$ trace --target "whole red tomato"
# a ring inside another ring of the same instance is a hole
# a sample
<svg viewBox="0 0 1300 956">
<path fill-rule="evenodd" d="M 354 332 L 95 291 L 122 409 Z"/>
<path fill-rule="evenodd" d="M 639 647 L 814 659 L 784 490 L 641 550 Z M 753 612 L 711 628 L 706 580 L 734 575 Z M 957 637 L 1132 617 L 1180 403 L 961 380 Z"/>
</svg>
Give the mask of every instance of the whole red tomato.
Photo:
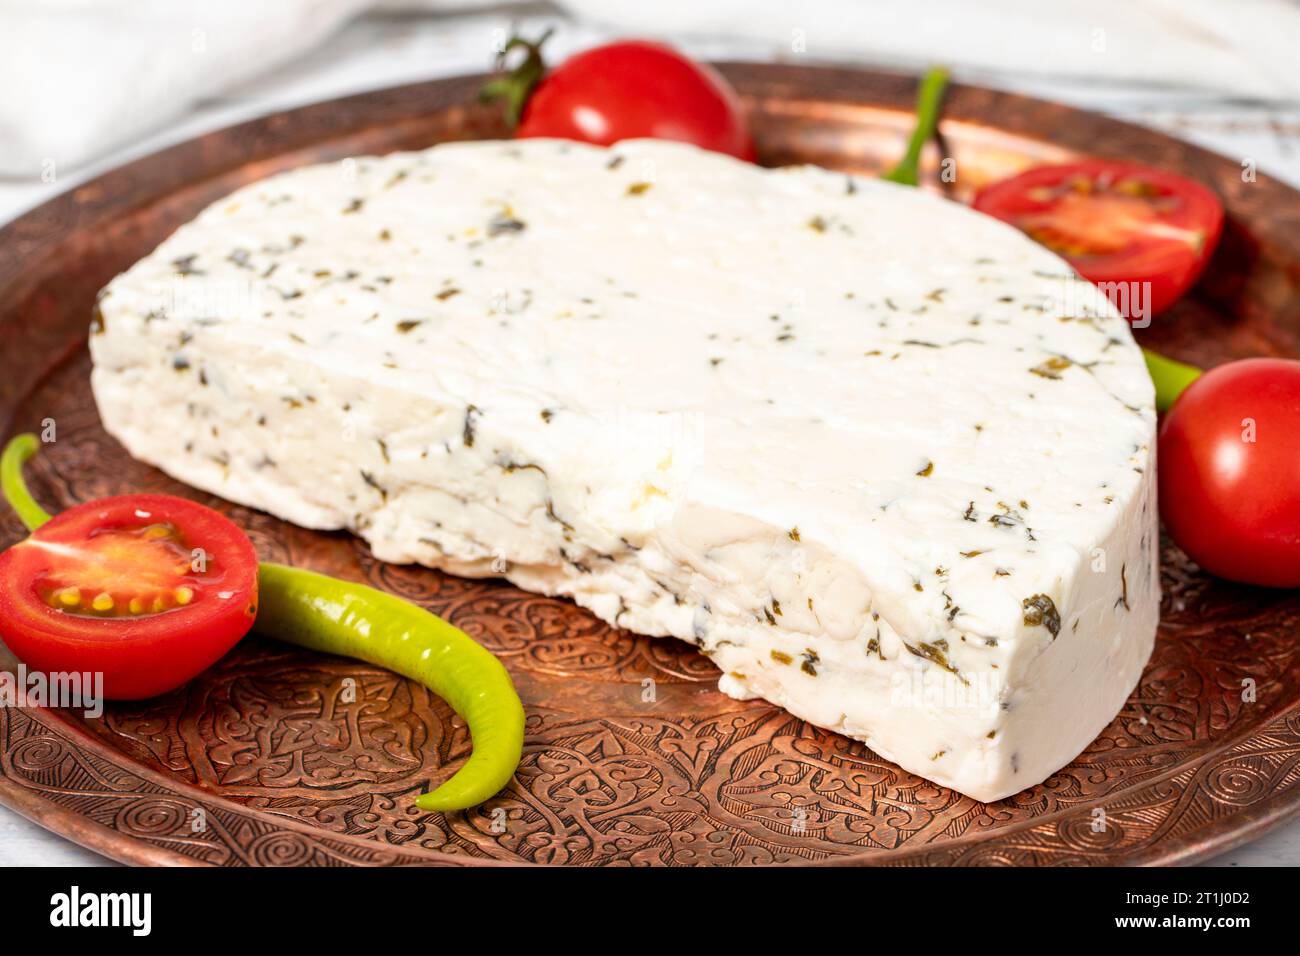
<svg viewBox="0 0 1300 956">
<path fill-rule="evenodd" d="M 630 138 L 655 138 L 680 141 L 749 161 L 756 158 L 753 143 L 735 91 L 714 69 L 687 58 L 665 44 L 633 40 L 613 43 L 578 53 L 544 76 L 539 50 L 546 37 L 534 44 L 515 38 L 507 48 L 527 48 L 527 58 L 512 74 L 494 81 L 485 91 L 488 95 L 505 97 L 512 112 L 518 114 L 517 136 L 565 138 L 606 146 Z"/>
<path fill-rule="evenodd" d="M 1300 361 L 1260 358 L 1232 362 L 1209 371 L 1188 386 L 1171 408 L 1161 429 L 1158 450 L 1159 501 L 1162 518 L 1174 539 L 1202 568 L 1227 579 L 1274 587 L 1300 587 Z"/>
</svg>

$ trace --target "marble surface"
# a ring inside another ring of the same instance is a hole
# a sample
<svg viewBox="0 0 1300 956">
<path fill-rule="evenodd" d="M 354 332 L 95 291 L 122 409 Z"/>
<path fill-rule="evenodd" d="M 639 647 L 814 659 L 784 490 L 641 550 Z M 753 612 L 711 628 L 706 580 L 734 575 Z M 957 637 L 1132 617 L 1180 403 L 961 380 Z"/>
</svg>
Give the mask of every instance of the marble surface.
<svg viewBox="0 0 1300 956">
<path fill-rule="evenodd" d="M 518 17 L 490 9 L 477 14 L 448 17 L 417 15 L 369 15 L 350 24 L 311 54 L 256 81 L 200 104 L 190 115 L 138 143 L 77 170 L 59 171 L 43 182 L 35 169 L 30 180 L 0 179 L 0 223 L 97 174 L 172 143 L 258 115 L 365 90 L 487 69 L 494 45 L 513 23 L 531 35 L 562 18 L 544 12 Z M 1241 161 L 1254 160 L 1262 176 L 1273 176 L 1300 189 L 1300 102 L 1247 100 L 1198 92 L 1036 76 L 1032 80 L 1009 73 L 981 70 L 956 73 L 956 79 L 1064 102 L 1158 129 Z M 0 865 L 117 865 L 47 831 L 10 810 L 0 807 Z M 1218 866 L 1300 865 L 1300 818 L 1211 862 Z M 777 58 L 816 61 L 815 50 L 796 57 L 789 52 L 721 38 L 681 44 L 689 53 L 706 58 L 767 60 Z M 554 58 L 610 38 L 604 30 L 567 22 L 549 49 Z M 916 70 L 921 64 L 885 62 L 872 65 Z"/>
</svg>

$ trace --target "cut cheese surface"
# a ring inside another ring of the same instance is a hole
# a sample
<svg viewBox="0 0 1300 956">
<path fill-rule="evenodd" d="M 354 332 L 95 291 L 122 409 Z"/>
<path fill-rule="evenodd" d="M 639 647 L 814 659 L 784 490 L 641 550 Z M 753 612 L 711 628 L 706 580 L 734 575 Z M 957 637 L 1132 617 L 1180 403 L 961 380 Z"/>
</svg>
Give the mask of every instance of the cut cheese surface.
<svg viewBox="0 0 1300 956">
<path fill-rule="evenodd" d="M 455 144 L 298 170 L 251 185 L 213 205 L 104 290 L 92 330 L 93 387 L 105 427 L 135 456 L 197 487 L 311 528 L 353 530 L 385 561 L 420 563 L 466 575 L 503 575 L 525 589 L 569 596 L 613 625 L 693 642 L 718 665 L 727 694 L 765 698 L 816 724 L 857 738 L 907 770 L 984 801 L 1002 798 L 1041 781 L 1074 758 L 1119 711 L 1150 653 L 1158 616 L 1153 389 L 1127 326 L 1103 296 L 1059 259 L 1008 226 L 917 190 L 807 167 L 767 170 L 682 145 L 638 140 L 606 149 L 546 140 Z"/>
</svg>

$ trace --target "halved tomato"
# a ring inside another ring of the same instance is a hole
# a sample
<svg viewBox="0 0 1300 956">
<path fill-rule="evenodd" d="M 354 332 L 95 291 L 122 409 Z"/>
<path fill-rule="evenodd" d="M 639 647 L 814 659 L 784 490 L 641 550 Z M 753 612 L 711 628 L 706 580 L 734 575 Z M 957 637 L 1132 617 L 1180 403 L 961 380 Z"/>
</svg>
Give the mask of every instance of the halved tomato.
<svg viewBox="0 0 1300 956">
<path fill-rule="evenodd" d="M 1096 159 L 1066 164 L 1041 166 L 985 187 L 974 197 L 973 208 L 1012 224 L 1068 260 L 1082 276 L 1100 285 L 1130 319 L 1148 318 L 1164 310 L 1186 292 L 1200 276 L 1222 233 L 1224 210 L 1215 194 L 1195 180 L 1139 164 Z"/>
<path fill-rule="evenodd" d="M 61 513 L 0 556 L 0 637 L 29 668 L 45 672 L 101 672 L 105 697 L 116 699 L 140 699 L 165 692 L 185 683 L 226 653 L 252 626 L 257 610 L 257 557 L 248 536 L 225 517 L 197 503 L 170 496 L 138 494 L 91 501 Z"/>
</svg>

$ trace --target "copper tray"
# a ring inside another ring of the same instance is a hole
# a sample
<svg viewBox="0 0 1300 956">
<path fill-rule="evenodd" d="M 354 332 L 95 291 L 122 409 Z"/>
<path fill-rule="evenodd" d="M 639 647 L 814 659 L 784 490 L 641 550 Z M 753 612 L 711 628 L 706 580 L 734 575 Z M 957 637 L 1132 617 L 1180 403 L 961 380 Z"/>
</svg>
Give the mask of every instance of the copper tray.
<svg viewBox="0 0 1300 956">
<path fill-rule="evenodd" d="M 142 704 L 113 705 L 96 721 L 66 711 L 0 708 L 0 801 L 77 842 L 126 862 L 166 864 L 380 864 L 525 862 L 557 864 L 742 864 L 832 862 L 887 864 L 1189 863 L 1249 839 L 1300 811 L 1300 674 L 1296 648 L 1297 596 L 1225 585 L 1200 575 L 1174 546 L 1165 543 L 1163 625 L 1153 659 L 1122 713 L 1072 766 L 1013 798 L 987 806 L 901 770 L 857 743 L 815 728 L 767 704 L 732 700 L 715 691 L 715 667 L 685 644 L 617 631 L 564 601 L 530 595 L 499 582 L 468 582 L 415 567 L 382 565 L 350 537 L 307 532 L 190 490 L 133 461 L 102 431 L 88 389 L 84 338 L 95 291 L 207 204 L 243 183 L 304 163 L 502 133 L 493 113 L 473 104 L 480 78 L 462 78 L 367 94 L 280 114 L 211 134 L 126 166 L 55 199 L 0 231 L 0 424 L 6 434 L 55 418 L 58 439 L 34 465 L 34 490 L 52 507 L 128 490 L 179 492 L 221 508 L 251 532 L 262 555 L 369 582 L 419 601 L 476 636 L 507 661 L 528 707 L 525 757 L 513 786 L 482 808 L 445 816 L 418 813 L 413 798 L 469 751 L 466 729 L 438 698 L 383 671 L 251 639 L 182 691 Z M 959 170 L 957 195 L 1033 163 L 1090 151 L 1181 170 L 1213 185 L 1229 205 L 1229 233 L 1197 294 L 1142 335 L 1169 353 L 1209 364 L 1245 354 L 1300 355 L 1300 194 L 1265 178 L 1243 183 L 1240 165 L 1157 134 L 1062 106 L 960 86 L 951 92 L 942 134 Z M 753 117 L 763 160 L 876 172 L 902 151 L 915 81 L 879 73 L 776 65 L 727 65 Z M 8 513 L 0 521 L 0 545 L 19 540 L 22 528 Z M 642 701 L 643 679 L 656 683 L 656 702 Z M 1246 680 L 1254 682 L 1255 700 L 1242 701 Z M 1099 806 L 1108 825 L 1093 829 Z"/>
</svg>

